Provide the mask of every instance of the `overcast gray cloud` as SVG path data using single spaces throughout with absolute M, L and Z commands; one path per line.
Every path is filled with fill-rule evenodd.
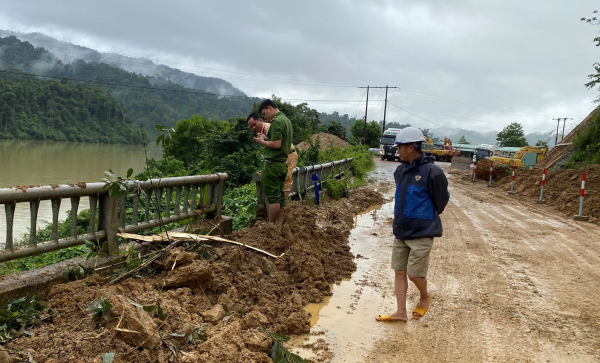
M 95 49 L 205 67 L 212 69 L 165 64 L 198 74 L 224 78 L 249 95 L 266 97 L 275 94 L 294 103 L 306 100 L 317 110 L 363 116 L 365 91 L 354 86 L 386 85 L 402 87 L 389 93 L 388 120 L 434 128 L 439 125 L 484 131 L 495 130 L 512 121 L 522 122 L 528 132 L 552 130 L 555 117 L 570 117 L 579 120 L 590 112 L 596 93 L 583 87 L 600 50 L 591 42 L 600 29 L 579 21 L 600 6 L 594 1 L 479 1 L 475 0 L 365 1 L 340 0 L 291 2 L 257 1 L 112 1 L 57 0 L 53 1 L 1 1 L 0 28 L 26 32 L 38 31 L 60 39 Z M 369 119 L 381 119 L 383 90 L 374 90 L 370 95 Z M 400 106 L 432 123 L 403 111 L 395 106 Z M 241 73 L 221 72 L 213 69 L 218 69 Z M 322 84 L 350 86 L 335 87 Z

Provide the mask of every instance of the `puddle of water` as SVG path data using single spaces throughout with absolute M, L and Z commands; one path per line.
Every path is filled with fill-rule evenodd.
M 303 343 L 311 344 L 322 338 L 329 342 L 329 351 L 334 351 L 336 355 L 332 362 L 362 362 L 368 350 L 369 343 L 381 336 L 382 326 L 373 319 L 380 312 L 389 312 L 395 305 L 394 291 L 384 287 L 379 283 L 374 286 L 366 281 L 377 281 L 381 279 L 392 281 L 392 271 L 383 269 L 383 276 L 379 277 L 382 260 L 387 262 L 391 254 L 392 236 L 389 228 L 390 237 L 389 244 L 384 238 L 378 241 L 378 237 L 371 234 L 376 230 L 378 234 L 386 233 L 387 226 L 380 227 L 377 221 L 382 221 L 393 214 L 393 202 L 374 207 L 355 217 L 355 226 L 350 235 L 351 252 L 356 256 L 360 255 L 364 257 L 356 260 L 357 268 L 352 277 L 333 286 L 333 294 L 321 303 L 306 305 L 305 310 L 311 313 L 311 334 L 293 336 L 288 344 L 290 350 L 306 359 L 315 358 L 315 353 L 309 348 L 302 348 Z M 406 324 L 396 324 L 385 329 L 406 329 Z

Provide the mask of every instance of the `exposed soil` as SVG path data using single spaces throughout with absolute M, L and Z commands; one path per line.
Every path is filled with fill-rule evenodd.
M 492 171 L 492 181 L 498 181 L 508 176 L 512 175 L 512 167 L 502 164 L 494 164 Z M 483 159 L 478 162 L 476 178 L 482 180 L 489 181 L 489 174 L 491 162 L 489 159 Z
M 227 237 L 277 254 L 286 253 L 282 259 L 273 259 L 237 246 L 217 244 L 207 250 L 210 257 L 177 249 L 164 260 L 165 270 L 152 277 L 126 280 L 115 286 L 107 284 L 107 280 L 95 275 L 84 280 L 54 286 L 46 298 L 52 320 L 31 329 L 33 336 L 19 338 L 5 345 L 13 359 L 26 357 L 29 352 L 36 362 L 99 362 L 103 353 L 116 352 L 115 362 L 270 362 L 271 339 L 259 330 L 259 326 L 277 334 L 299 334 L 309 332 L 311 315 L 302 308 L 308 303 L 321 301 L 331 293 L 331 284 L 349 277 L 356 268 L 353 255 L 349 251 L 348 240 L 355 212 L 383 203 L 383 195 L 368 188 L 359 188 L 347 199 L 324 204 L 317 208 L 303 206 L 296 202 L 289 204 L 281 230 L 267 223 L 258 223 L 255 227 L 239 231 Z M 108 299 L 113 307 L 97 328 L 86 309 L 97 298 Z M 204 324 L 202 333 L 208 340 L 194 344 L 186 343 L 187 337 Z M 159 300 L 167 320 L 160 320 L 156 310 L 150 314 L 138 306 L 154 305 Z
M 344 148 L 351 145 L 349 143 L 334 135 L 326 133 L 320 133 L 314 134 L 311 138 L 312 142 L 315 143 L 317 139 L 320 139 L 320 151 L 322 151 L 333 147 L 337 147 Z M 307 141 L 303 141 L 295 147 L 302 151 L 308 150 L 310 147 L 310 143 Z
M 583 210 L 583 215 L 589 216 L 591 222 L 600 224 L 600 165 L 595 165 L 577 169 L 561 169 L 557 171 L 547 171 L 543 197 L 547 204 L 555 208 L 569 217 L 579 214 L 580 194 L 582 177 L 582 173 L 586 172 L 585 196 Z M 529 200 L 539 200 L 541 188 L 542 177 L 543 171 L 536 169 L 528 169 L 520 172 L 516 175 L 514 190 L 518 198 L 523 198 Z M 503 190 L 510 191 L 511 185 L 510 177 L 500 181 L 496 186 Z

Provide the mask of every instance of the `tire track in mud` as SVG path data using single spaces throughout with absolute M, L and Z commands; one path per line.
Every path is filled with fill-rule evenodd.
M 600 244 L 600 229 L 594 225 L 577 223 L 539 205 L 511 199 L 501 191 L 486 187 L 481 183 L 466 182 L 449 174 L 451 201 L 443 215 L 444 237 L 435 240 L 429 276 L 431 291 L 435 303 L 422 321 L 411 320 L 402 328 L 381 328 L 383 338 L 373 344 L 367 362 L 474 361 L 532 361 L 537 362 L 600 361 L 600 338 L 596 335 L 600 328 Z M 417 297 L 416 289 L 410 285 L 408 301 L 413 302 Z M 393 290 L 385 299 L 394 299 Z M 412 310 L 410 302 L 407 307 Z

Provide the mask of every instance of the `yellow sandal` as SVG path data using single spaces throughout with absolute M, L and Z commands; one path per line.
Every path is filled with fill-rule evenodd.
M 426 308 L 421 306 L 422 305 L 417 304 L 413 311 L 412 316 L 415 319 L 420 319 L 425 315 L 428 310 L 429 307 Z M 429 298 L 429 305 L 430 307 L 432 303 L 432 299 L 430 296 Z

